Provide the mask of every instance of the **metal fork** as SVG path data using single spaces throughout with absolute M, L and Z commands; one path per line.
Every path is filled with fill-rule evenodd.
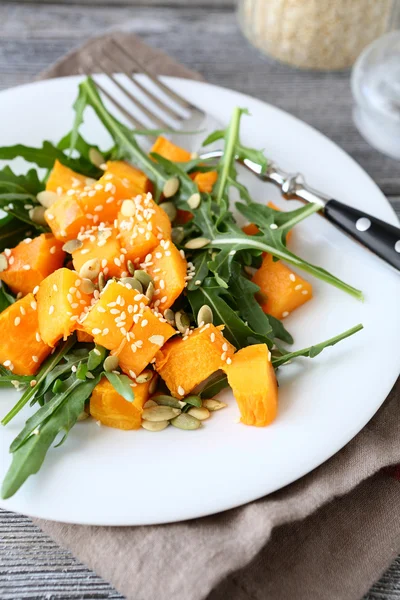
M 137 60 L 137 58 L 115 38 L 110 38 L 109 47 L 102 49 L 102 60 L 93 59 L 89 67 L 82 70 L 88 75 L 98 70 L 103 73 L 114 87 L 125 96 L 132 108 L 130 110 L 94 77 L 94 82 L 99 90 L 124 116 L 134 127 L 139 129 L 156 128 L 166 129 L 173 128 L 173 139 L 176 144 L 188 147 L 188 141 L 194 151 L 200 148 L 206 132 L 221 128 L 221 123 L 197 106 L 183 97 Z M 319 205 L 321 212 L 329 221 L 400 271 L 400 229 L 359 210 L 332 199 L 328 195 L 309 186 L 300 173 L 288 173 L 269 160 L 265 170 L 248 158 L 240 162 L 258 177 L 279 187 L 284 198 L 289 200 L 294 199 Z M 222 155 L 222 150 L 212 150 L 199 156 L 205 159 L 219 159 Z M 135 77 L 138 72 L 146 75 L 145 79 Z M 189 137 L 185 132 L 202 131 Z M 115 73 L 125 75 L 116 77 Z

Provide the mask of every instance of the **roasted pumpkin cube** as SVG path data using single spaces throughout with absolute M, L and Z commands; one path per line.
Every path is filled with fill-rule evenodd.
M 76 197 L 68 196 L 62 196 L 52 204 L 45 212 L 45 218 L 55 237 L 64 242 L 68 240 L 77 238 L 80 231 L 92 225 L 92 221 L 87 218 Z
M 138 261 L 142 260 L 160 243 L 160 239 L 169 239 L 171 232 L 171 223 L 165 211 L 158 205 L 153 200 L 150 194 L 135 197 L 124 202 L 118 217 L 118 225 L 121 247 L 126 249 L 128 258 L 133 261 Z
M 24 240 L 13 249 L 6 249 L 4 252 L 8 265 L 7 269 L 0 273 L 0 280 L 4 281 L 15 294 L 20 293 L 25 295 L 32 291 L 38 285 L 51 273 L 62 266 L 65 258 L 65 254 L 62 249 L 62 243 L 54 238 L 52 234 L 43 234 L 33 239 L 27 238 Z
M 190 176 L 197 185 L 200 192 L 211 193 L 213 188 L 218 178 L 218 174 L 217 171 L 209 171 L 207 172 L 196 172 L 190 175 Z
M 120 368 L 134 379 L 140 374 L 155 356 L 158 351 L 165 343 L 170 338 L 176 334 L 176 330 L 172 327 L 158 314 L 156 315 L 150 308 L 145 308 L 142 313 L 134 318 L 135 322 L 129 333 L 130 340 L 125 339 L 118 350 L 111 353 L 118 356 Z
M 145 269 L 153 277 L 155 290 L 153 299 L 154 305 L 161 312 L 170 307 L 182 292 L 185 286 L 185 279 L 187 272 L 187 263 L 173 243 L 169 241 L 162 241 L 160 245 L 155 248 L 147 261 L 149 266 Z
M 92 259 L 99 259 L 102 272 L 108 277 L 116 277 L 127 276 L 128 272 L 126 264 L 125 255 L 121 250 L 119 239 L 117 239 L 118 233 L 113 227 L 105 226 L 93 227 L 82 232 L 77 238 L 83 242 L 83 246 L 72 253 L 74 269 L 79 272 L 84 263 Z
M 109 281 L 105 288 L 101 293 L 99 299 L 83 317 L 80 321 L 80 325 L 85 332 L 93 336 L 96 343 L 103 346 L 108 349 L 113 350 L 119 347 L 134 323 L 134 317 L 142 311 L 148 303 L 148 299 L 144 295 L 139 293 L 121 282 Z
M 128 163 L 124 161 L 108 161 L 106 173 L 111 173 L 120 179 L 127 189 L 131 189 L 135 188 L 135 192 L 131 195 L 135 196 L 138 194 L 152 192 L 153 186 L 146 174 Z
M 65 194 L 71 190 L 83 190 L 85 186 L 90 185 L 94 182 L 94 180 L 76 172 L 56 160 L 48 178 L 46 184 L 46 190 L 55 192 L 60 196 Z
M 253 277 L 252 281 L 259 286 L 261 292 L 267 299 L 260 302 L 263 311 L 279 319 L 285 318 L 294 310 L 305 303 L 312 298 L 312 285 L 297 274 L 293 272 L 290 268 L 280 261 L 274 261 L 271 255 L 267 254 L 263 258 L 262 264 Z
M 128 401 L 118 394 L 107 378 L 103 377 L 94 389 L 90 401 L 90 413 L 92 417 L 104 425 L 115 428 L 126 430 L 139 429 L 141 425 L 141 417 L 143 406 L 149 397 L 149 391 L 150 381 L 142 384 L 137 384 L 132 381 L 132 386 L 135 397 L 133 402 Z
M 224 337 L 220 327 L 209 324 L 192 331 L 191 335 L 172 339 L 163 346 L 156 355 L 156 369 L 174 397 L 181 398 L 191 392 L 194 388 L 231 361 L 235 349 Z
M 259 344 L 246 347 L 240 350 L 233 356 L 230 365 L 226 364 L 223 368 L 227 375 L 229 383 L 239 407 L 241 414 L 241 420 L 245 425 L 266 426 L 276 419 L 278 400 L 278 387 L 274 369 L 271 363 L 271 354 L 266 344 Z
M 156 153 L 173 162 L 188 162 L 191 158 L 191 152 L 188 151 L 178 146 L 163 136 L 159 136 L 151 149 L 151 153 Z
M 78 329 L 80 328 L 78 323 L 76 334 L 77 332 L 77 341 L 83 343 L 94 343 L 94 341 L 93 336 L 87 333 L 83 330 Z
M 248 235 L 255 235 L 261 232 L 259 229 L 255 224 L 251 223 L 242 228 L 242 231 Z M 279 207 L 278 207 L 271 201 L 267 203 L 267 206 L 277 211 L 280 211 Z M 292 235 L 292 230 L 289 230 L 286 236 L 286 241 L 289 241 Z
M 57 270 L 41 282 L 37 295 L 38 309 L 39 331 L 40 335 L 45 343 L 52 347 L 62 338 L 65 340 L 76 328 L 79 317 L 90 304 L 93 297 L 80 291 L 82 280 L 77 273 L 66 268 L 62 268 Z
M 30 293 L 13 304 L 0 313 L 0 329 L 2 337 L 0 347 L 0 363 L 5 367 L 17 375 L 34 375 L 38 370 L 41 364 L 50 353 L 51 349 L 47 344 L 43 342 L 39 333 L 37 303 L 33 294 Z

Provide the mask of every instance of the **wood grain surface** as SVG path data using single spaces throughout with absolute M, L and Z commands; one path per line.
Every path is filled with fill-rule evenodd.
M 383 156 L 371 148 L 361 137 L 352 123 L 352 103 L 348 72 L 330 73 L 301 72 L 264 58 L 239 33 L 232 0 L 99 0 L 48 1 L 0 2 L 0 90 L 32 81 L 40 72 L 61 56 L 90 37 L 112 29 L 130 30 L 141 36 L 147 43 L 160 48 L 188 66 L 201 72 L 208 81 L 244 92 L 281 107 L 317 128 L 345 149 L 379 184 L 400 217 L 400 163 Z M 61 549 L 35 527 L 28 518 L 0 510 L 0 600 L 32 600 L 113 599 L 122 598 L 112 587 L 75 560 L 71 554 Z M 400 558 L 370 591 L 364 600 L 400 600 Z M 297 141 L 301 153 L 301 140 Z

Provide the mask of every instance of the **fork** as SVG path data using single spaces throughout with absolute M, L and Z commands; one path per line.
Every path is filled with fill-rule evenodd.
M 110 38 L 109 47 L 102 49 L 102 60 L 92 59 L 91 68 L 81 70 L 87 75 L 92 74 L 93 80 L 98 89 L 124 116 L 135 128 L 142 129 L 150 128 L 174 129 L 173 141 L 183 146 L 187 145 L 187 132 L 198 132 L 190 137 L 193 148 L 200 148 L 205 129 L 208 132 L 222 127 L 221 123 L 197 106 L 180 95 L 146 67 L 127 49 L 116 38 Z M 280 188 L 283 198 L 316 204 L 320 207 L 320 211 L 330 222 L 400 271 L 400 228 L 396 227 L 362 211 L 333 199 L 328 195 L 311 187 L 306 181 L 302 174 L 286 172 L 273 162 L 268 160 L 267 168 L 263 170 L 261 166 L 248 159 L 244 159 L 241 164 L 262 180 L 273 184 Z M 114 86 L 124 95 L 135 110 L 129 110 L 107 89 L 93 77 L 93 70 L 100 70 Z M 213 150 L 199 154 L 201 159 L 207 160 L 218 159 L 224 153 L 220 150 Z M 146 85 L 134 75 L 139 72 L 145 75 Z M 116 76 L 115 73 L 121 73 L 124 77 Z

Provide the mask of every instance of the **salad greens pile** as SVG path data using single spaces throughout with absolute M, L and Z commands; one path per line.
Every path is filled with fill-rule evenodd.
M 0 160 L 10 160 L 19 157 L 37 166 L 23 175 L 18 175 L 8 166 L 0 170 L 0 206 L 5 215 L 0 221 L 0 251 L 13 246 L 26 237 L 38 235 L 50 228 L 31 219 L 32 208 L 40 205 L 35 196 L 45 188 L 46 177 L 41 177 L 36 169 L 50 170 L 56 160 L 76 171 L 90 177 L 99 178 L 103 172 L 90 161 L 90 150 L 95 147 L 106 160 L 127 160 L 146 173 L 154 185 L 154 199 L 159 202 L 165 182 L 173 176 L 179 178 L 180 186 L 172 200 L 179 209 L 190 211 L 194 216 L 188 223 L 173 227 L 172 238 L 177 247 L 185 249 L 187 260 L 193 262 L 195 274 L 174 307 L 189 314 L 194 322 L 201 307 L 206 304 L 212 309 L 215 325 L 225 325 L 224 336 L 238 349 L 257 343 L 266 343 L 272 353 L 273 364 L 276 369 L 298 356 L 314 357 L 327 347 L 335 344 L 362 329 L 360 325 L 315 346 L 292 352 L 288 351 L 281 343 L 291 344 L 294 340 L 281 321 L 263 312 L 256 298 L 260 288 L 249 279 L 248 270 L 259 268 L 264 251 L 361 300 L 361 292 L 320 267 L 304 260 L 289 250 L 286 245 L 287 233 L 297 224 L 317 211 L 317 206 L 309 205 L 287 212 L 280 212 L 252 201 L 250 191 L 237 179 L 236 158 L 248 158 L 265 169 L 268 163 L 262 151 L 242 145 L 239 134 L 241 118 L 248 112 L 240 108 L 235 109 L 227 129 L 214 132 L 204 141 L 204 146 L 219 140 L 225 150 L 217 164 L 195 158 L 185 163 L 174 163 L 155 153 L 149 155 L 140 147 L 139 136 L 160 133 L 154 130 L 132 130 L 115 118 L 105 107 L 93 81 L 89 78 L 80 84 L 72 130 L 56 145 L 46 140 L 40 149 L 19 145 L 0 148 Z M 129 378 L 121 374 L 104 372 L 103 363 L 108 352 L 100 346 L 78 343 L 74 336 L 60 344 L 34 377 L 16 376 L 0 365 L 0 386 L 13 385 L 24 394 L 2 421 L 4 426 L 28 403 L 39 406 L 9 447 L 14 457 L 3 483 L 2 496 L 7 498 L 14 494 L 29 476 L 39 470 L 51 445 L 62 433 L 61 445 L 84 410 L 91 393 L 102 376 L 106 375 L 118 392 L 131 402 L 134 397 Z M 83 138 L 80 131 L 86 109 L 93 110 L 113 140 L 113 146 L 107 150 L 101 150 Z M 218 179 L 211 194 L 202 193 L 198 206 L 194 208 L 187 202 L 198 190 L 189 173 L 217 169 Z M 237 224 L 231 208 L 230 196 L 234 189 L 241 199 L 235 203 L 236 211 L 258 226 L 259 234 L 252 236 L 246 235 Z M 228 385 L 225 375 L 218 375 L 201 392 L 202 398 L 211 397 Z M 0 312 L 16 300 L 3 284 L 0 290 Z

